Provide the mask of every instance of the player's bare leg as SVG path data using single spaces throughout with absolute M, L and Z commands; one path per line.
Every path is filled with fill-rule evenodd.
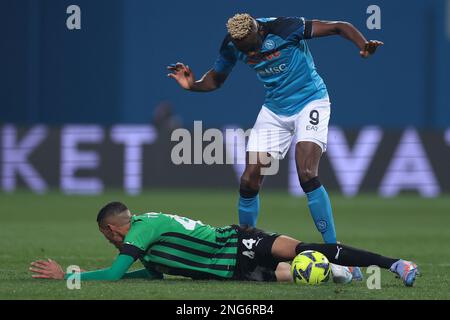
M 239 221 L 240 225 L 246 225 L 254 227 L 256 223 L 259 213 L 259 191 L 263 183 L 264 177 L 261 173 L 261 169 L 268 166 L 267 165 L 265 160 L 268 159 L 268 155 L 265 153 L 247 152 L 246 157 L 246 167 L 241 177 L 240 183 L 239 214 Z
M 272 250 L 271 250 L 273 257 L 281 261 L 285 261 L 285 262 L 293 260 L 297 254 L 296 250 L 297 246 L 302 242 L 293 238 L 286 236 L 282 235 L 277 237 L 274 242 L 272 246 Z

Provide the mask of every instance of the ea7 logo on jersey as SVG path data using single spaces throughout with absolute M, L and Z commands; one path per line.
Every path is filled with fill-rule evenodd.
M 307 125 L 306 128 L 307 131 L 313 131 L 317 132 L 318 130 L 318 126 L 312 125 Z

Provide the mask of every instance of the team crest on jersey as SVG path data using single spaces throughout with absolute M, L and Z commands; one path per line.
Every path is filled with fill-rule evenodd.
M 275 41 L 268 39 L 270 40 L 266 40 L 264 44 L 264 48 L 268 50 L 272 50 L 274 49 L 276 45 Z

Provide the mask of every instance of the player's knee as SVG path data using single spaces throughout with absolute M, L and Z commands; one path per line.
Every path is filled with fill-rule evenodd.
M 290 264 L 285 262 L 280 262 L 282 263 L 279 263 L 276 269 L 275 273 L 277 281 L 282 282 L 292 282 L 293 280 L 291 272 L 291 266 Z
M 298 172 L 299 176 L 301 182 L 304 183 L 311 180 L 316 177 L 317 177 L 317 172 L 311 167 L 306 166 L 304 167 L 299 168 Z
M 259 191 L 261 184 L 262 180 L 260 174 L 260 169 L 256 166 L 248 166 L 241 177 L 240 184 L 241 189 L 248 189 L 256 191 Z
M 252 179 L 243 175 L 241 178 L 240 185 L 240 192 L 241 196 L 246 197 L 246 198 L 253 197 L 257 195 L 260 189 L 260 186 L 259 179 Z
M 242 196 L 247 197 L 252 197 L 257 195 L 260 189 L 261 180 L 259 174 L 255 169 L 256 168 L 250 167 L 252 168 L 247 168 L 241 177 L 240 184 L 240 191 Z

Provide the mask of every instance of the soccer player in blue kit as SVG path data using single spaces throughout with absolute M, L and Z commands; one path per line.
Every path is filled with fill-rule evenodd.
M 259 193 L 264 177 L 261 170 L 268 164 L 263 160 L 268 155 L 275 159 L 283 159 L 291 145 L 295 141 L 295 156 L 297 170 L 301 186 L 307 197 L 310 211 L 315 224 L 325 243 L 336 243 L 336 233 L 330 200 L 326 190 L 319 180 L 318 173 L 320 159 L 327 146 L 328 125 L 330 116 L 330 102 L 326 86 L 317 72 L 306 40 L 325 36 L 338 35 L 353 42 L 358 48 L 361 57 L 366 58 L 375 53 L 376 49 L 384 43 L 377 41 L 369 41 L 353 26 L 348 22 L 310 20 L 300 17 L 254 18 L 248 14 L 237 14 L 227 21 L 228 32 L 221 46 L 219 56 L 214 65 L 201 79 L 196 81 L 193 73 L 190 68 L 182 63 L 171 65 L 167 68 L 172 71 L 168 76 L 176 80 L 181 87 L 189 91 L 206 92 L 220 88 L 239 59 L 256 71 L 258 79 L 263 83 L 266 90 L 266 98 L 250 135 L 247 147 L 247 156 L 246 167 L 240 181 L 239 220 L 241 225 L 255 226 L 259 213 Z M 353 268 L 354 280 L 362 279 L 362 274 L 358 268 Z

